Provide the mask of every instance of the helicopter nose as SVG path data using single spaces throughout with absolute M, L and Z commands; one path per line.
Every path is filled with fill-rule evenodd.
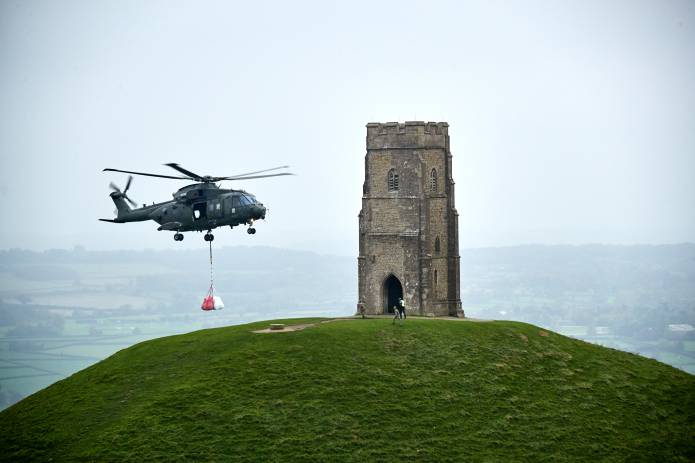
M 256 208 L 256 213 L 257 219 L 265 219 L 267 209 L 261 204 L 260 203 L 256 205 L 255 210 Z

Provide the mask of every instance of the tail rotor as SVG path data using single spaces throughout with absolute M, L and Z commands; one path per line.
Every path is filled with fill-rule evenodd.
M 133 177 L 132 175 L 128 177 L 124 190 L 122 192 L 117 185 L 110 181 L 109 187 L 117 194 L 117 197 L 121 197 L 127 200 L 133 207 L 137 207 L 137 203 L 131 199 L 127 196 L 127 192 L 131 185 Z M 113 197 L 113 192 L 112 195 Z

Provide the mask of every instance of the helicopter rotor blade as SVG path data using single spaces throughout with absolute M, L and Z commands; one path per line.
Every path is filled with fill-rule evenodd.
M 137 203 L 127 196 L 125 195 L 122 196 L 135 208 L 137 208 Z
M 130 187 L 131 183 L 133 178 L 132 175 L 129 175 L 129 176 L 126 183 L 125 187 L 123 191 L 124 196 L 125 195 Z
M 201 176 L 185 169 L 179 166 L 178 164 L 174 163 L 166 163 L 168 164 L 163 164 L 174 169 L 186 175 L 190 178 L 198 181 L 202 181 L 204 177 Z
M 276 173 L 278 174 L 259 175 L 255 176 L 237 177 L 215 177 L 213 181 L 230 180 L 234 181 L 243 180 L 254 179 L 271 177 L 284 176 L 292 176 L 296 174 L 290 173 Z
M 180 180 L 178 179 L 188 180 L 191 178 L 187 177 L 181 177 L 171 176 L 156 174 L 147 173 L 132 171 L 119 170 L 119 169 L 106 168 L 102 171 L 109 171 L 125 173 L 154 177 L 162 178 L 175 179 Z
M 119 187 L 117 185 L 112 182 L 110 182 L 109 187 L 116 192 L 121 193 L 121 191 Z
M 291 166 L 287 165 L 284 165 L 286 166 L 281 166 L 268 169 L 261 170 L 242 174 L 233 175 L 225 177 L 225 179 L 239 178 L 251 175 L 258 174 L 275 170 L 288 168 Z
M 159 178 L 163 178 L 181 180 L 192 180 L 205 183 L 222 181 L 223 180 L 243 180 L 282 176 L 295 175 L 295 174 L 286 172 L 282 173 L 262 175 L 254 175 L 256 174 L 280 169 L 289 168 L 289 166 L 281 166 L 248 173 L 222 177 L 201 176 L 185 169 L 174 163 L 169 163 L 165 165 L 174 169 L 186 175 L 187 176 L 173 176 L 149 173 L 108 168 L 102 170 L 105 171 L 118 172 Z M 129 176 L 126 186 L 122 193 L 125 194 L 129 188 L 132 181 L 132 176 Z M 121 189 L 111 182 L 110 187 L 115 191 L 121 193 Z

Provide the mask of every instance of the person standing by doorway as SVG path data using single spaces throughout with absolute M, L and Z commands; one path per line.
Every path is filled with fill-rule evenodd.
M 394 306 L 394 314 L 393 324 L 395 324 L 396 319 L 400 318 L 401 322 L 402 321 L 406 318 L 405 311 L 405 306 L 404 301 L 402 297 L 400 297 L 398 301 L 397 305 Z

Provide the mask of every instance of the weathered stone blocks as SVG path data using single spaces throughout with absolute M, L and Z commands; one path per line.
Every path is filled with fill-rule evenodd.
M 463 316 L 460 297 L 460 262 L 458 246 L 458 214 L 454 206 L 454 184 L 451 171 L 451 154 L 449 148 L 448 123 L 416 122 L 367 124 L 367 133 L 362 208 L 359 215 L 358 300 L 358 313 L 375 314 L 386 314 L 397 298 L 402 296 L 410 313 L 441 316 Z M 385 284 L 393 274 L 401 285 Z M 397 188 L 388 180 L 397 174 Z

